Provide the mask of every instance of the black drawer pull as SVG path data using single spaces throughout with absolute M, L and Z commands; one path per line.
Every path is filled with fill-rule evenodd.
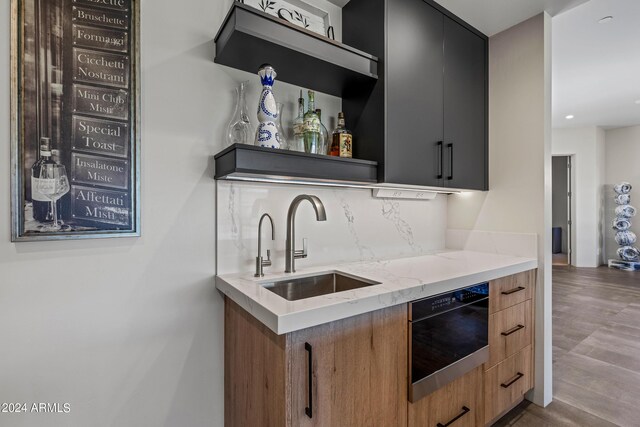
M 305 414 L 311 419 L 313 415 L 313 393 L 312 378 L 313 350 L 311 345 L 307 342 L 305 342 L 305 349 L 308 353 L 308 402 L 309 406 L 305 407 Z
M 501 333 L 502 336 L 508 336 L 524 328 L 525 328 L 525 326 L 521 324 L 518 324 L 518 325 L 506 331 Z
M 437 423 L 436 427 L 447 427 L 449 426 L 462 417 L 472 410 L 465 406 L 462 407 L 462 412 L 454 418 L 445 424 L 439 423 Z
M 525 287 L 519 286 L 517 287 L 507 291 L 502 291 L 501 294 L 504 295 L 509 295 L 526 289 Z
M 513 378 L 506 383 L 502 383 L 501 386 L 503 388 L 508 388 L 524 376 L 524 374 L 520 372 L 518 372 Z
M 446 145 L 449 151 L 449 174 L 447 178 L 447 180 L 453 180 L 453 169 L 454 165 L 453 154 L 453 145 L 454 144 L 450 143 Z
M 443 177 L 443 141 L 438 141 L 437 144 L 438 152 L 437 157 L 438 155 L 438 166 L 437 179 L 442 179 Z

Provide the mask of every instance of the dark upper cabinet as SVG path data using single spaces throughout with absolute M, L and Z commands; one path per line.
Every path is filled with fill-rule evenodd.
M 443 139 L 443 85 L 434 83 L 442 74 L 444 63 L 442 46 L 443 24 L 443 15 L 420 0 L 394 0 L 393 6 L 388 9 L 387 24 L 389 29 L 387 39 L 386 85 L 387 89 L 386 152 L 384 167 L 385 182 L 431 186 L 443 186 L 443 179 L 439 156 Z
M 487 146 L 486 142 L 487 126 L 487 85 L 486 40 L 449 18 L 444 16 L 444 108 L 444 187 L 483 190 L 487 189 Z
M 354 157 L 378 161 L 378 181 L 386 183 L 450 188 L 488 190 L 487 164 L 487 38 L 430 0 L 352 0 L 343 9 L 343 42 L 367 51 L 380 58 L 379 78 L 374 87 L 367 92 L 355 89 L 343 97 L 343 108 L 356 138 L 354 145 Z

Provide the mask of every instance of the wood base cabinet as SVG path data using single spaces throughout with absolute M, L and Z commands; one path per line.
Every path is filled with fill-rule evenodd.
M 523 400 L 524 394 L 530 390 L 533 386 L 532 371 L 532 346 L 529 346 L 521 351 L 503 361 L 489 370 L 485 374 L 485 396 L 486 400 L 485 411 L 485 422 L 490 423 L 496 420 L 518 403 Z
M 533 297 L 535 288 L 536 270 L 532 270 L 502 278 L 490 282 L 489 317 L 489 360 L 484 366 L 485 425 L 490 425 L 523 400 L 525 393 L 533 388 L 534 310 L 534 302 Z
M 490 425 L 519 403 L 533 386 L 534 370 L 534 291 L 537 271 L 533 270 L 489 282 L 489 361 L 414 403 L 408 401 L 409 378 L 408 371 L 409 348 L 407 303 L 278 336 L 230 299 L 225 298 L 225 427 L 259 426 L 264 427 L 366 426 L 371 427 L 470 427 Z
M 407 307 L 403 305 L 376 311 L 283 335 L 276 335 L 227 297 L 225 303 L 225 427 L 259 426 L 263 427 L 340 426 L 403 426 L 407 424 Z

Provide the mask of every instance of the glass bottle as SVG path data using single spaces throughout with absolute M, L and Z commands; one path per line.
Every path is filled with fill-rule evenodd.
M 226 145 L 227 146 L 238 143 L 245 144 L 253 144 L 254 131 L 249 119 L 245 95 L 248 82 L 242 82 L 236 89 L 236 104 L 234 114 L 227 128 Z
M 278 133 L 279 137 L 280 147 L 284 149 L 288 149 L 288 145 L 285 132 L 282 123 L 283 103 L 276 103 L 278 115 L 276 122 L 276 126 Z
M 52 158 L 50 138 L 42 137 L 40 144 L 40 157 L 33 165 L 31 169 L 31 195 L 33 211 L 33 218 L 40 222 L 48 222 L 54 220 L 52 212 L 52 208 L 50 200 L 44 195 L 38 191 L 38 185 L 40 178 L 40 173 L 42 166 L 50 164 L 55 166 L 56 162 Z M 55 202 L 59 204 L 59 201 Z
M 320 126 L 320 121 L 315 111 L 314 91 L 308 90 L 309 102 L 308 109 L 304 116 L 304 144 L 305 152 L 314 154 L 318 153 L 318 146 L 320 142 L 321 135 Z
M 338 116 L 338 124 L 332 135 L 332 142 L 330 151 L 330 155 L 351 158 L 352 156 L 352 133 L 346 129 L 344 113 L 340 112 Z
M 328 145 L 329 137 L 328 130 L 322 122 L 321 109 L 316 109 L 316 113 L 318 116 L 320 123 L 321 136 L 319 145 L 318 146 L 318 154 L 328 155 Z
M 304 99 L 302 95 L 302 90 L 300 90 L 300 95 L 298 101 L 298 116 L 294 119 L 293 124 L 294 136 L 292 141 L 289 146 L 289 149 L 294 151 L 305 152 L 304 145 Z

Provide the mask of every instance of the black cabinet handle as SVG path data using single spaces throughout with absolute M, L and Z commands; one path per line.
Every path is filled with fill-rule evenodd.
M 437 423 L 436 427 L 447 427 L 449 426 L 462 417 L 467 414 L 470 410 L 468 407 L 464 406 L 462 408 L 462 412 L 445 424 L 439 423 Z
M 447 178 L 447 180 L 452 180 L 453 178 L 453 166 L 454 162 L 453 157 L 453 143 L 448 143 L 447 146 L 449 153 L 449 174 Z
M 503 388 L 508 388 L 524 376 L 524 374 L 520 372 L 518 372 L 515 376 L 506 383 L 502 383 L 501 386 Z
M 437 144 L 438 152 L 437 157 L 438 155 L 438 168 L 437 179 L 442 179 L 443 177 L 443 141 L 438 141 Z
M 506 331 L 501 333 L 502 336 L 508 336 L 526 327 L 525 326 L 520 324 L 518 324 L 518 325 Z
M 307 342 L 305 342 L 305 349 L 308 353 L 308 405 L 310 406 L 305 407 L 305 414 L 311 419 L 313 415 L 313 393 L 312 374 L 313 354 L 313 350 L 311 345 Z
M 504 295 L 510 295 L 512 294 L 526 289 L 525 287 L 519 286 L 518 287 L 511 289 L 507 291 L 502 291 L 501 294 Z

